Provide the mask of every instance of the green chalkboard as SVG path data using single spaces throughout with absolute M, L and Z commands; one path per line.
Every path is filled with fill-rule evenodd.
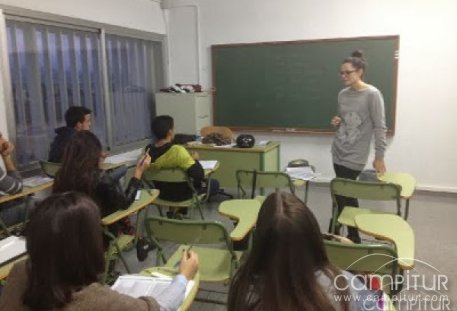
M 283 131 L 290 132 L 330 132 L 334 130 L 330 124 L 330 119 L 337 113 L 337 94 L 344 87 L 339 76 L 339 69 L 343 59 L 349 56 L 354 50 L 362 49 L 368 64 L 364 80 L 378 88 L 384 96 L 387 126 L 390 132 L 394 132 L 395 122 L 397 72 L 399 37 L 395 36 L 353 38 L 242 44 L 212 45 L 213 86 L 215 87 L 213 118 L 215 125 L 231 127 L 236 130 Z

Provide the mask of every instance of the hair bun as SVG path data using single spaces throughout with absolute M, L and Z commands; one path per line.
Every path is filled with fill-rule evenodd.
M 354 57 L 363 59 L 363 51 L 361 50 L 357 50 L 353 52 L 352 52 L 351 56 Z

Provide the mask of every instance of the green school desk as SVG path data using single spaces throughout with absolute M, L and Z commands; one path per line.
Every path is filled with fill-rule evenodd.
M 237 221 L 237 224 L 233 230 L 230 234 L 232 241 L 241 241 L 246 237 L 256 224 L 261 205 L 260 201 L 256 199 L 240 199 L 236 200 L 228 200 L 221 203 L 219 207 L 219 213 Z
M 264 146 L 255 146 L 252 148 L 242 148 L 232 147 L 228 148 L 222 147 L 215 147 L 210 145 L 196 144 L 185 146 L 190 151 L 195 151 L 199 153 L 201 160 L 218 160 L 219 166 L 217 170 L 212 174 L 212 178 L 217 179 L 223 187 L 236 187 L 236 179 L 235 172 L 240 169 L 245 170 L 272 171 L 280 171 L 280 146 L 279 142 L 271 142 Z
M 391 214 L 364 214 L 355 216 L 355 223 L 358 229 L 362 232 L 380 239 L 388 240 L 394 243 L 396 247 L 398 256 L 398 263 L 401 268 L 408 270 L 414 268 L 414 264 L 415 242 L 414 233 L 411 227 L 404 219 L 397 215 Z
M 415 190 L 416 182 L 415 178 L 411 175 L 407 173 L 395 172 L 387 172 L 382 175 L 378 175 L 378 179 L 384 182 L 388 182 L 400 185 L 402 187 L 400 195 L 406 201 L 405 205 L 405 210 L 404 219 L 407 220 L 409 212 L 409 202 Z

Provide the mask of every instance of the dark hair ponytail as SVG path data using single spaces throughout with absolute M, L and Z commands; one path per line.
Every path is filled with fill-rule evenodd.
M 365 58 L 364 59 L 363 51 L 359 49 L 352 52 L 350 57 L 344 59 L 343 64 L 345 63 L 349 63 L 357 70 L 363 69 L 364 73 L 367 65 L 367 62 Z

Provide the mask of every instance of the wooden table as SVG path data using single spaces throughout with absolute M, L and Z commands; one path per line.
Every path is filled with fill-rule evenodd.
M 237 200 L 228 200 L 221 203 L 219 207 L 219 213 L 237 221 L 237 224 L 233 230 L 230 234 L 231 239 L 234 241 L 241 241 L 246 237 L 256 224 L 261 205 L 260 201 L 255 199 L 239 199 Z
M 404 219 L 397 215 L 391 214 L 362 214 L 355 216 L 355 223 L 358 229 L 362 232 L 380 239 L 387 240 L 393 242 L 396 248 L 398 256 L 398 263 L 401 268 L 409 270 L 414 268 L 415 239 L 414 233 L 411 227 Z
M 402 198 L 406 200 L 405 207 L 405 212 L 404 217 L 405 221 L 408 217 L 409 211 L 409 201 L 413 194 L 415 190 L 416 182 L 415 178 L 411 175 L 407 173 L 395 172 L 387 172 L 382 175 L 378 175 L 378 179 L 383 182 L 388 182 L 400 185 L 402 189 L 400 194 Z
M 201 160 L 218 160 L 220 166 L 218 170 L 214 173 L 212 177 L 218 180 L 222 187 L 237 187 L 235 174 L 238 169 L 247 170 L 268 171 L 279 171 L 280 153 L 280 146 L 279 142 L 271 142 L 264 146 L 255 146 L 252 148 L 242 148 L 232 147 L 228 148 L 220 147 L 215 147 L 210 145 L 198 144 L 187 145 L 185 149 L 198 152 Z
M 199 288 L 200 282 L 200 276 L 198 271 L 193 278 L 194 284 L 192 288 L 188 294 L 184 299 L 178 311 L 185 311 L 189 309 L 193 302 L 195 298 Z M 141 275 L 146 276 L 154 276 L 154 273 L 157 273 L 172 277 L 173 277 L 179 272 L 178 269 L 173 269 L 166 267 L 151 267 L 153 268 L 148 268 L 140 272 Z

